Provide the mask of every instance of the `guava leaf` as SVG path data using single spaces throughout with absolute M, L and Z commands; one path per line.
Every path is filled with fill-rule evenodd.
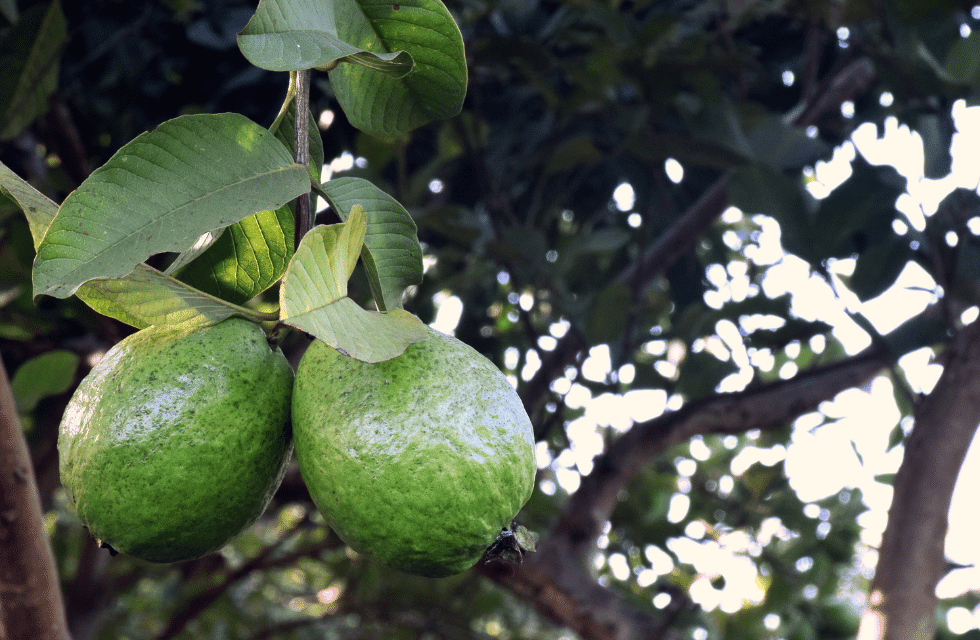
M 0 186 L 20 207 L 26 216 L 36 249 L 56 214 L 58 210 L 58 205 L 37 190 L 5 165 L 0 162 Z
M 59 59 L 67 38 L 66 21 L 59 2 L 55 0 L 46 6 L 38 5 L 27 10 L 23 13 L 0 44 L 0 69 L 4 70 L 0 77 L 0 140 L 8 140 L 48 110 L 48 99 L 56 88 L 59 72 Z
M 155 131 L 142 134 L 122 148 L 65 199 L 40 244 L 34 266 L 34 293 L 64 298 L 75 292 L 84 281 L 126 276 L 136 265 L 155 253 L 185 250 L 208 231 L 224 227 L 262 210 L 275 209 L 309 189 L 308 168 L 294 164 L 288 150 L 266 130 L 238 113 L 185 115 L 161 124 Z
M 201 250 L 192 249 L 184 252 L 167 271 L 178 279 L 208 293 L 237 304 L 243 303 L 269 288 L 281 278 L 293 253 L 294 235 L 294 220 L 292 210 L 286 205 L 274 211 L 262 211 L 228 227 Z M 307 113 L 310 163 L 309 170 L 312 181 L 319 182 L 324 156 L 322 141 L 314 117 Z M 295 102 L 291 100 L 278 124 L 272 131 L 294 157 L 295 115 Z
M 410 73 L 400 78 L 384 75 L 360 65 L 340 64 L 329 72 L 330 82 L 338 101 L 352 125 L 369 134 L 390 136 L 409 131 L 431 121 L 455 116 L 461 111 L 467 85 L 467 71 L 462 36 L 453 18 L 440 0 L 407 0 L 396 3 L 377 3 L 367 0 L 345 0 L 343 4 L 333 2 L 339 7 L 337 24 L 340 37 L 355 46 L 374 51 L 406 51 L 416 63 Z
M 33 411 L 41 399 L 63 393 L 70 389 L 73 382 L 79 359 L 75 353 L 65 350 L 51 350 L 24 362 L 16 371 L 10 381 L 11 390 L 19 413 L 27 413 Z
M 129 274 L 123 278 L 107 280 L 94 280 L 82 285 L 75 294 L 94 310 L 140 329 L 156 324 L 178 323 L 191 320 L 212 324 L 236 314 L 260 319 L 258 314 L 217 299 L 180 282 L 145 264 L 140 264 Z M 0 187 L 10 194 L 26 214 L 36 249 L 57 211 L 57 205 L 0 162 Z
M 367 362 L 380 362 L 400 355 L 408 345 L 425 339 L 428 335 L 424 324 L 414 316 L 402 309 L 386 312 L 374 312 L 363 309 L 347 296 L 347 283 L 354 269 L 363 244 L 366 230 L 366 216 L 362 207 L 354 206 L 346 223 L 316 227 L 304 237 L 286 272 L 280 292 L 280 311 L 283 322 L 304 331 L 353 358 Z
M 228 227 L 201 255 L 186 267 L 173 273 L 176 279 L 212 295 L 236 304 L 246 302 L 275 284 L 281 277 L 293 253 L 293 214 L 287 204 L 274 211 L 262 211 Z
M 76 295 L 95 311 L 140 329 L 155 325 L 175 325 L 194 322 L 203 326 L 215 324 L 234 315 L 240 315 L 256 320 L 269 319 L 254 311 L 238 306 L 197 289 L 141 262 L 127 277 L 115 279 L 98 279 L 87 282 L 77 290 Z
M 238 35 L 238 45 L 243 55 L 255 66 L 272 71 L 290 71 L 328 66 L 343 60 L 395 77 L 405 76 L 413 67 L 412 57 L 407 52 L 369 46 L 358 46 L 343 34 L 345 24 L 352 21 L 364 22 L 365 18 L 355 0 L 260 0 L 257 10 L 247 25 Z
M 423 276 L 422 253 L 417 236 L 417 227 L 411 216 L 399 202 L 367 180 L 354 177 L 342 177 L 323 183 L 321 187 L 331 207 L 344 219 L 353 206 L 359 205 L 365 210 L 367 218 L 367 229 L 361 255 L 375 301 L 382 311 L 402 308 L 402 293 L 407 286 L 420 284 Z

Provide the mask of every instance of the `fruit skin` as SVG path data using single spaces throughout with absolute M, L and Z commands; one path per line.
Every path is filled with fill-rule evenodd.
M 400 571 L 437 578 L 462 572 L 472 566 L 531 496 L 535 474 L 533 429 L 518 396 L 503 374 L 479 353 L 458 340 L 430 329 L 430 338 L 410 346 L 400 357 L 372 365 L 344 356 L 321 341 L 313 342 L 298 366 L 292 409 L 296 453 L 302 475 L 317 506 L 337 534 L 352 548 Z
M 240 318 L 233 318 L 197 331 L 150 328 L 129 336 L 109 350 L 78 387 L 67 408 L 59 432 L 60 473 L 70 507 L 96 538 L 123 553 L 156 562 L 172 562 L 196 558 L 216 550 L 259 518 L 280 483 L 292 449 L 288 421 L 293 372 L 281 351 L 271 349 L 260 326 Z

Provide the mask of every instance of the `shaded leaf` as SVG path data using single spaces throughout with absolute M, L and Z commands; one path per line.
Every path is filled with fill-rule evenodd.
M 66 198 L 39 246 L 34 269 L 34 293 L 66 297 L 89 279 L 123 277 L 142 261 L 156 253 L 188 249 L 202 234 L 234 223 L 261 210 L 277 208 L 309 188 L 307 168 L 294 164 L 287 149 L 263 128 L 240 115 L 231 113 L 182 116 L 162 124 L 157 130 L 143 134 L 121 148 L 104 166 L 96 170 L 80 187 Z
M 890 241 L 874 244 L 858 255 L 853 274 L 846 281 L 848 287 L 860 300 L 864 301 L 877 297 L 894 284 L 896 280 L 909 261 L 911 253 L 906 240 L 894 235 Z
M 233 315 L 241 315 L 256 320 L 269 320 L 263 314 L 238 306 L 197 289 L 145 264 L 140 264 L 124 278 L 92 280 L 81 286 L 75 294 L 95 311 L 140 329 L 155 325 L 172 325 L 195 322 L 203 326 L 215 324 Z
M 352 39 L 352 23 L 360 24 L 362 30 L 371 28 L 363 11 L 354 0 L 260 0 L 257 10 L 247 25 L 238 35 L 238 46 L 244 56 L 255 66 L 272 71 L 289 71 L 326 67 L 341 61 L 351 62 L 396 78 L 401 77 L 411 71 L 413 64 L 412 57 L 404 51 L 380 48 L 370 43 Z
M 347 284 L 362 248 L 366 230 L 366 215 L 361 207 L 355 205 L 346 223 L 316 227 L 304 237 L 286 272 L 280 292 L 280 305 L 283 322 L 307 332 L 350 357 L 367 362 L 380 362 L 400 355 L 408 345 L 426 338 L 428 334 L 424 324 L 413 315 L 400 309 L 388 312 L 373 312 L 363 309 L 347 296 Z
M 237 304 L 247 301 L 273 285 L 281 278 L 293 253 L 295 227 L 293 214 L 288 205 L 273 211 L 262 211 L 228 227 L 210 244 L 201 251 L 190 250 L 183 253 L 166 272 L 174 274 L 176 278 L 208 293 Z M 324 160 L 322 140 L 312 114 L 308 114 L 308 131 L 311 180 L 318 183 Z M 276 138 L 295 156 L 295 101 L 291 101 L 272 130 Z
M 323 183 L 322 188 L 328 202 L 341 218 L 346 220 L 352 207 L 356 205 L 362 207 L 366 213 L 367 227 L 361 254 L 374 298 L 381 311 L 402 308 L 402 296 L 406 287 L 421 283 L 423 275 L 422 252 L 417 236 L 417 227 L 411 216 L 399 202 L 367 180 L 353 177 L 342 177 Z
M 462 37 L 454 20 L 440 0 L 408 0 L 394 4 L 377 4 L 362 0 L 344 0 L 344 21 L 337 20 L 338 32 L 343 39 L 361 48 L 374 51 L 406 51 L 416 63 L 411 72 L 399 79 L 384 75 L 360 65 L 342 64 L 330 71 L 330 83 L 340 104 L 352 125 L 368 133 L 376 135 L 393 135 L 406 132 L 433 120 L 453 117 L 461 111 L 467 83 L 467 70 Z
M 59 0 L 55 0 L 46 6 L 38 4 L 24 12 L 0 45 L 0 99 L 0 140 L 8 140 L 48 110 L 48 100 L 56 88 L 59 74 L 59 59 L 67 37 L 66 21 Z
M 21 208 L 27 219 L 36 249 L 58 211 L 58 205 L 37 190 L 2 163 L 0 163 L 0 186 Z
M 11 388 L 18 412 L 25 413 L 32 411 L 42 399 L 63 393 L 71 388 L 79 361 L 79 357 L 75 353 L 64 350 L 52 350 L 24 362 L 16 371 L 10 381 Z

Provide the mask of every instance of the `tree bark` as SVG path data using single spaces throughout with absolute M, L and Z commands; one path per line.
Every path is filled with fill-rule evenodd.
M 33 469 L 5 369 L 0 364 L 0 640 L 69 640 L 58 575 L 44 522 Z
M 861 637 L 888 640 L 932 640 L 936 629 L 936 587 L 944 572 L 948 512 L 957 475 L 980 422 L 980 322 L 975 321 L 957 334 L 945 351 L 945 368 L 933 391 L 916 406 L 914 426 L 905 445 L 905 454 L 894 481 L 894 494 L 880 550 L 878 563 L 870 594 L 868 612 L 862 623 Z

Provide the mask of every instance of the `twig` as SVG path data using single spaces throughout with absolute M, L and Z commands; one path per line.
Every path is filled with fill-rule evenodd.
M 45 526 L 33 468 L 5 369 L 0 364 L 0 634 L 6 640 L 69 640 L 68 628 L 58 574 Z
M 295 119 L 294 158 L 296 163 L 308 167 L 310 162 L 308 133 L 309 109 L 310 70 L 305 69 L 291 73 L 291 83 L 294 83 Z M 311 209 L 310 195 L 308 191 L 297 198 L 295 206 L 295 229 L 294 246 L 298 249 L 300 241 L 313 226 L 313 213 Z

